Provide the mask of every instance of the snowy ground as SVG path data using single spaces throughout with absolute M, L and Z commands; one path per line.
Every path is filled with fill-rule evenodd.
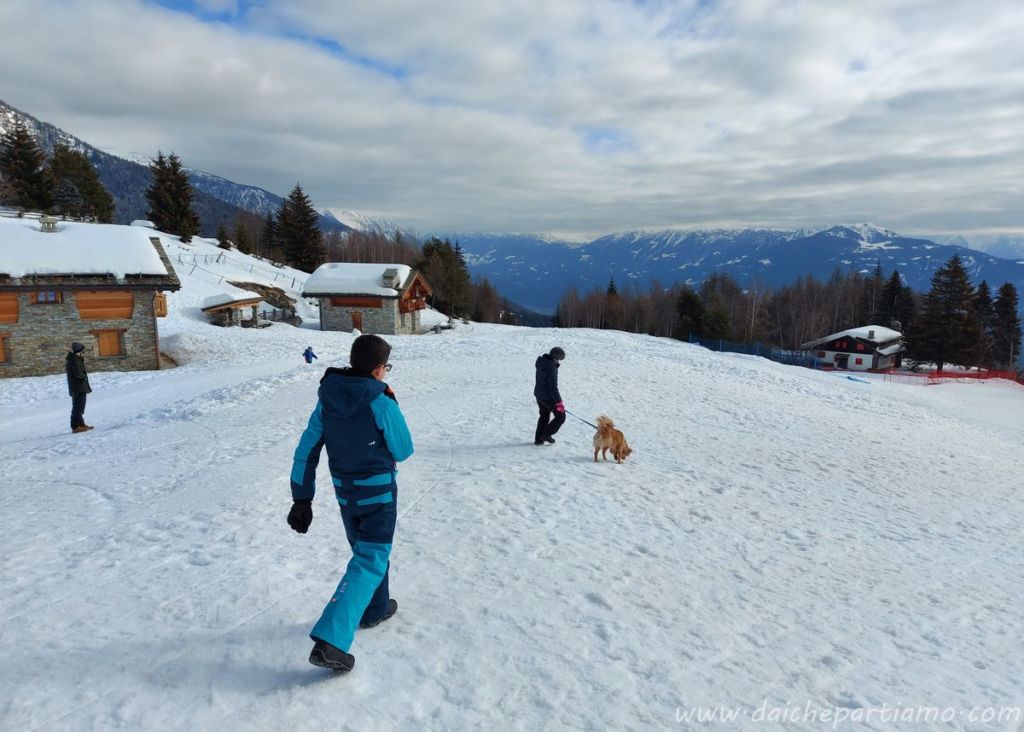
M 180 269 L 186 288 L 172 297 L 161 344 L 183 367 L 160 372 L 94 375 L 86 418 L 96 431 L 71 436 L 63 376 L 0 381 L 0 457 L 5 475 L 0 536 L 0 728 L 5 730 L 492 729 L 778 729 L 785 725 L 756 717 L 806 709 L 856 717 L 884 707 L 954 709 L 948 729 L 1021 729 L 1023 721 L 973 721 L 986 708 L 1024 707 L 1024 627 L 1020 607 L 1024 560 L 1024 456 L 1021 451 L 1023 389 L 996 383 L 923 387 L 860 382 L 661 339 L 608 332 L 535 330 L 473 324 L 440 334 L 393 338 L 393 383 L 418 448 L 400 472 L 400 517 L 391 572 L 400 614 L 383 626 L 357 634 L 355 672 L 338 678 L 308 664 L 308 633 L 350 556 L 324 466 L 310 534 L 297 536 L 285 524 L 291 454 L 312 407 L 322 366 L 343 364 L 353 336 L 278 325 L 262 330 L 222 329 L 202 324 L 195 307 L 216 285 Z M 592 463 L 591 428 L 571 417 L 553 447 L 534 448 L 533 360 L 555 344 L 568 351 L 560 378 L 568 408 L 590 422 L 603 411 L 613 417 L 636 449 L 625 465 Z M 685 716 L 697 707 L 739 715 L 731 722 L 700 723 Z M 930 729 L 940 725 L 877 721 L 871 729 Z M 832 724 L 802 716 L 786 729 L 831 729 Z M 299 354 L 309 344 L 322 358 L 307 368 Z

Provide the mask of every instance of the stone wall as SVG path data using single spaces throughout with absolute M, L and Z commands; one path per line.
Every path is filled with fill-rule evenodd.
M 352 313 L 361 313 L 363 325 L 361 332 L 382 335 L 391 335 L 413 333 L 417 331 L 411 325 L 413 321 L 412 314 L 408 314 L 403 318 L 399 317 L 397 299 L 385 299 L 383 308 L 338 306 L 332 305 L 329 297 L 319 297 L 321 329 L 327 331 L 352 331 Z
M 0 323 L 0 331 L 11 334 L 5 341 L 8 361 L 0 364 L 0 377 L 38 376 L 65 372 L 64 360 L 72 341 L 82 342 L 86 347 L 86 363 L 88 372 L 147 370 L 159 369 L 158 338 L 154 306 L 154 290 L 135 290 L 132 319 L 115 319 L 83 320 L 79 318 L 73 290 L 61 290 L 63 303 L 32 304 L 30 292 L 18 292 L 19 314 L 18 323 Z M 124 329 L 122 340 L 122 357 L 99 357 L 97 339 L 90 330 Z

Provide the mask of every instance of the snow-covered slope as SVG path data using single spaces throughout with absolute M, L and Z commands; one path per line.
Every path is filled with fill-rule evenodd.
M 417 453 L 403 465 L 391 588 L 401 607 L 394 620 L 356 635 L 354 673 L 336 678 L 308 664 L 309 632 L 350 556 L 323 459 L 310 534 L 296 535 L 286 525 L 292 452 L 313 406 L 323 366 L 343 364 L 353 336 L 278 325 L 260 330 L 209 327 L 195 314 L 200 299 L 217 291 L 217 249 L 202 241 L 189 248 L 167 246 L 184 285 L 161 328 L 164 349 L 184 365 L 160 372 L 93 374 L 86 418 L 96 431 L 70 435 L 65 380 L 59 376 L 0 381 L 0 456 L 5 476 L 0 532 L 0 727 L 13 730 L 474 729 L 706 729 L 686 716 L 695 711 L 738 715 L 715 729 L 781 729 L 755 721 L 757 713 L 866 715 L 926 705 L 955 711 L 948 729 L 994 728 L 969 721 L 972 710 L 1021 704 L 1024 624 L 1019 613 L 1024 460 L 1018 444 L 1024 389 L 993 384 L 920 388 L 874 381 L 868 384 L 668 340 L 604 331 L 564 331 L 472 325 L 435 335 L 393 337 L 391 380 L 414 435 Z M 568 409 L 588 421 L 605 412 L 623 429 L 635 451 L 625 465 L 592 462 L 591 428 L 571 416 L 553 447 L 534 447 L 533 361 L 556 343 L 568 352 L 559 377 Z M 262 272 L 256 259 L 250 274 L 291 287 L 291 274 Z M 785 729 L 830 728 L 800 716 Z M 896 721 L 875 728 L 923 730 L 927 725 Z M 309 344 L 321 358 L 310 368 L 299 354 Z

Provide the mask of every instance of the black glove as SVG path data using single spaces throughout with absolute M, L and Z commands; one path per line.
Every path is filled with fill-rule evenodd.
M 312 499 L 296 499 L 288 515 L 287 520 L 290 527 L 295 531 L 303 534 L 307 532 L 313 517 L 311 502 Z

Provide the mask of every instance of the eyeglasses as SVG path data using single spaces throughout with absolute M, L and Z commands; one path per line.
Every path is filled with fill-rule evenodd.
M 391 371 L 392 367 L 393 366 L 389 363 L 383 365 L 383 366 L 385 373 L 387 373 Z

